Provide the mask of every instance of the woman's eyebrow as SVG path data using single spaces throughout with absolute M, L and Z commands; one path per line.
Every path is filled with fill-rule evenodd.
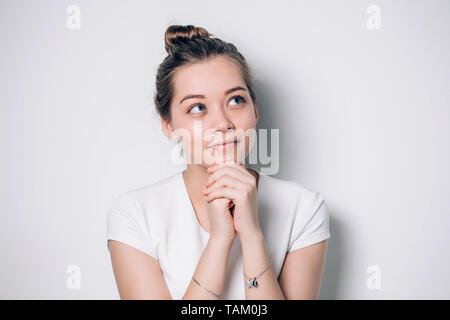
M 204 95 L 196 94 L 190 94 L 192 95 L 188 95 L 181 99 L 180 103 L 181 105 L 183 101 L 187 99 L 196 98 L 200 98 L 205 99 L 205 97 Z M 232 88 L 224 92 L 225 95 L 227 95 L 233 92 L 238 90 L 242 90 L 247 91 L 245 88 L 238 86 L 233 88 Z
M 227 95 L 233 92 L 238 90 L 242 90 L 247 91 L 245 88 L 238 86 L 233 88 L 232 88 L 224 92 L 226 93 L 223 94 Z

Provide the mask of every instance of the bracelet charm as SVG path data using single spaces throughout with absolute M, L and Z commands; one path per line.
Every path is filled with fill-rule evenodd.
M 272 259 L 270 259 L 270 261 L 267 267 L 261 272 L 258 275 L 254 277 L 248 277 L 244 272 L 244 276 L 246 279 L 247 288 L 259 287 L 258 286 L 258 284 L 257 279 L 258 279 L 268 270 L 271 265 Z
M 249 288 L 253 287 L 257 287 L 258 285 L 256 278 L 256 277 L 252 280 L 247 280 L 247 287 Z

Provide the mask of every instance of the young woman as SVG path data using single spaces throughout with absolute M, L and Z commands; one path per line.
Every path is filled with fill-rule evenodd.
M 257 127 L 258 111 L 249 66 L 234 45 L 215 38 L 202 27 L 172 25 L 165 32 L 165 45 L 168 55 L 158 68 L 154 102 L 161 118 L 162 130 L 167 137 L 181 141 L 187 169 L 150 185 L 122 193 L 112 204 L 107 217 L 107 241 L 111 256 L 114 273 L 121 299 L 317 299 L 326 258 L 327 243 L 329 238 L 329 215 L 322 194 L 305 188 L 296 182 L 278 179 L 246 167 L 244 160 L 251 147 L 250 139 L 244 133 Z

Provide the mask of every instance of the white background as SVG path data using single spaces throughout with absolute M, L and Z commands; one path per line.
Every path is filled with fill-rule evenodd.
M 169 24 L 191 24 L 202 26 L 219 38 L 234 43 L 246 58 L 254 72 L 257 95 L 262 107 L 259 128 L 280 128 L 280 170 L 274 177 L 298 181 L 306 187 L 323 193 L 331 212 L 329 248 L 320 299 L 450 299 L 450 243 L 449 239 L 450 187 L 450 2 L 446 1 L 138 1 L 41 1 L 0 1 L 0 16 L 0 299 L 117 299 L 118 294 L 106 245 L 106 213 L 112 200 L 121 192 L 149 184 L 180 170 L 170 162 L 171 142 L 163 135 L 152 100 L 157 66 L 165 56 L 164 33 Z M 77 4 L 81 10 L 81 30 L 67 29 L 67 6 Z M 368 30 L 366 9 L 374 3 L 381 9 L 381 29 Z M 66 269 L 75 264 L 81 269 L 81 289 L 68 290 Z M 381 272 L 381 289 L 369 290 L 367 267 L 377 265 Z

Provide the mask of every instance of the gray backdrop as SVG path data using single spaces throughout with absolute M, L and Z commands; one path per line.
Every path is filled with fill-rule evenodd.
M 121 192 L 149 184 L 181 169 L 170 161 L 171 142 L 163 135 L 152 101 L 156 69 L 166 54 L 163 39 L 165 29 L 171 24 L 194 24 L 237 46 L 253 68 L 257 94 L 262 106 L 259 128 L 280 128 L 280 168 L 275 177 L 298 181 L 306 187 L 323 193 L 331 212 L 331 236 L 320 298 L 325 299 L 383 299 L 450 298 L 449 192 L 450 134 L 450 1 L 444 1 L 168 1 L 14 1 L 0 1 L 0 213 L 0 299 L 117 299 L 118 294 L 106 245 L 106 213 L 112 200 Z

